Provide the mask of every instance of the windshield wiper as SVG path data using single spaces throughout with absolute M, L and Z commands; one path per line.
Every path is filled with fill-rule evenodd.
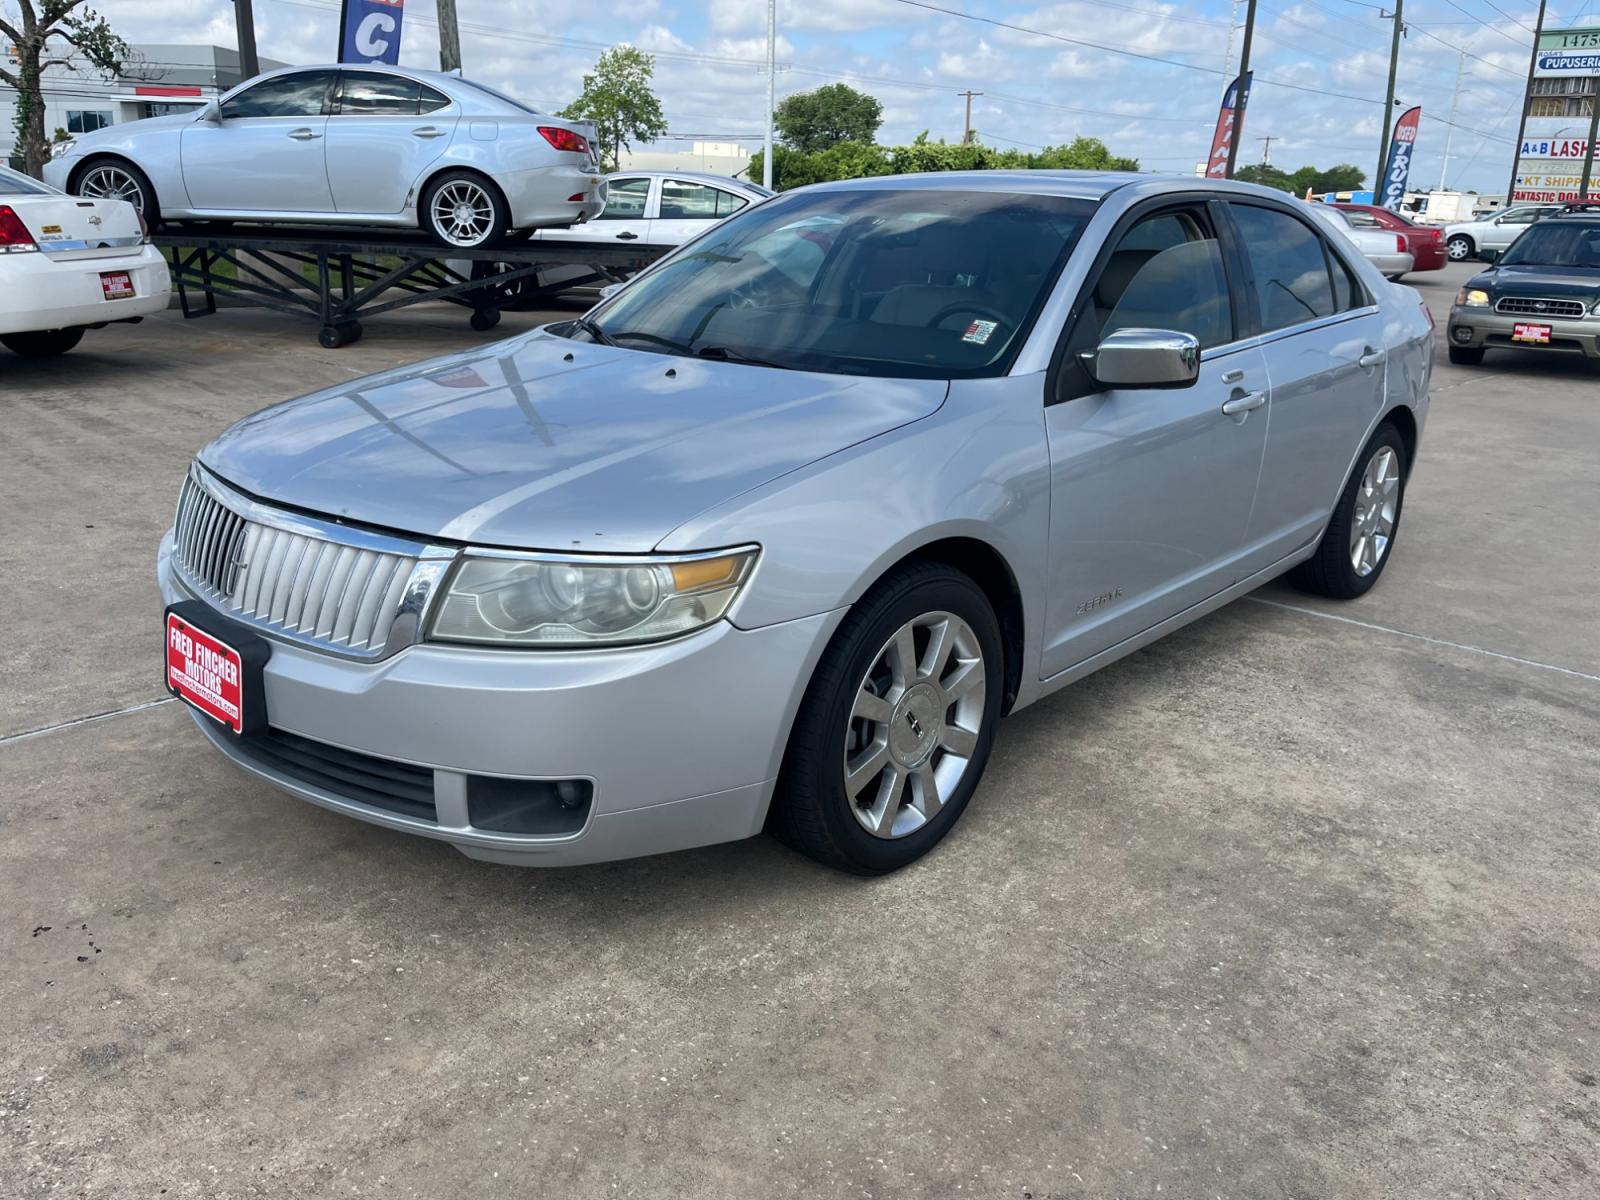
M 693 353 L 691 346 L 666 337 L 643 331 L 620 331 L 609 335 L 613 344 L 631 340 L 642 341 L 659 346 L 673 353 L 690 357 Z
M 584 315 L 576 318 L 573 322 L 574 326 L 586 333 L 594 342 L 604 345 L 615 345 L 614 339 L 602 330 L 588 317 Z
M 755 365 L 779 369 L 793 369 L 785 364 L 747 355 L 731 350 L 725 346 L 700 346 L 695 352 L 698 357 L 744 365 Z

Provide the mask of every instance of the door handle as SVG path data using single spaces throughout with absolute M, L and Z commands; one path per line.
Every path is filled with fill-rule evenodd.
M 618 240 L 636 240 L 639 235 L 630 231 L 624 231 L 615 235 Z
M 1223 404 L 1221 411 L 1227 415 L 1235 415 L 1244 414 L 1264 406 L 1267 401 L 1267 395 L 1265 391 L 1257 391 L 1233 398 Z
M 1365 351 L 1358 359 L 1358 365 L 1365 369 L 1381 365 L 1385 359 L 1384 352 L 1368 346 Z
M 430 126 L 424 126 L 412 130 L 412 135 L 419 138 L 428 139 L 440 137 L 445 135 L 445 131 L 436 127 Z
M 321 137 L 322 135 L 307 127 L 302 127 L 290 131 L 287 136 L 293 139 L 303 141 L 316 139 Z

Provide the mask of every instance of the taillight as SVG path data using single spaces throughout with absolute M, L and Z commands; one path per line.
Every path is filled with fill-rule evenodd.
M 589 143 L 583 136 L 570 129 L 559 127 L 548 127 L 540 126 L 538 131 L 552 147 L 558 151 L 587 154 L 589 150 Z
M 1398 252 L 1403 253 L 1408 252 L 1408 244 L 1404 235 L 1396 234 L 1396 248 Z
M 145 243 L 149 242 L 150 233 L 149 226 L 141 211 L 136 209 L 135 212 L 142 238 Z
M 11 206 L 0 205 L 0 253 L 13 253 L 37 251 L 38 247 L 34 237 Z

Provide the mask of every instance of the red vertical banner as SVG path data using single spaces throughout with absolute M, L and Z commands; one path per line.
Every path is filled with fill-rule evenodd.
M 1243 78 L 1242 94 L 1238 77 L 1230 83 L 1225 91 L 1216 126 L 1206 171 L 1207 178 L 1227 178 L 1230 150 L 1241 133 L 1253 73 L 1247 73 Z

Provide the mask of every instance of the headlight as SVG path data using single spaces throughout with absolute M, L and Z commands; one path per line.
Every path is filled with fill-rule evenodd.
M 469 555 L 461 560 L 452 573 L 429 635 L 435 641 L 538 647 L 569 647 L 648 642 L 680 635 L 716 622 L 727 611 L 752 569 L 758 550 L 747 548 L 701 555 L 638 558 L 528 557 Z
M 78 149 L 75 140 L 70 138 L 51 143 L 51 157 L 57 159 L 69 157 L 77 153 Z
M 1456 300 L 1457 305 L 1468 307 L 1490 307 L 1490 298 L 1488 292 L 1480 289 L 1464 289 L 1458 293 Z

